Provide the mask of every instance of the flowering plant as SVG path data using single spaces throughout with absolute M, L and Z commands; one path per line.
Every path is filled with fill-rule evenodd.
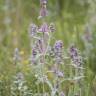
M 84 77 L 83 72 L 82 58 L 77 48 L 73 45 L 69 48 L 69 51 L 66 51 L 66 49 L 64 47 L 63 41 L 61 40 L 56 40 L 54 44 L 52 46 L 51 41 L 53 37 L 53 33 L 55 33 L 56 27 L 55 29 L 55 24 L 53 23 L 48 24 L 46 21 L 45 17 L 48 16 L 47 5 L 48 0 L 40 0 L 41 10 L 40 8 L 40 13 L 38 19 L 42 19 L 42 25 L 38 27 L 36 24 L 32 23 L 29 26 L 28 33 L 29 31 L 30 42 L 31 54 L 29 59 L 30 63 L 29 65 L 34 74 L 33 74 L 36 79 L 35 83 L 37 87 L 36 92 L 38 92 L 33 94 L 37 94 L 37 93 L 39 94 L 35 96 L 65 96 L 65 94 L 69 94 L 68 96 L 72 94 L 75 96 L 77 96 L 76 93 L 79 96 L 81 96 L 81 88 L 80 83 L 81 85 L 81 79 Z M 65 92 L 64 88 L 66 89 L 68 89 L 61 85 L 65 83 L 63 82 L 67 82 L 69 83 L 74 82 L 73 84 L 74 88 L 78 88 L 72 92 L 70 88 L 69 89 L 69 93 Z M 18 49 L 16 47 L 15 51 L 14 56 L 15 63 L 17 60 L 19 63 L 22 58 L 20 57 Z M 26 91 L 28 91 L 28 87 L 26 85 Z M 65 64 L 66 62 L 67 61 L 71 64 Z M 66 68 L 67 68 L 69 72 L 66 72 Z M 22 83 L 23 90 L 25 88 Z M 24 80 L 19 81 L 22 82 L 24 82 Z M 25 96 L 29 95 L 27 94 L 28 95 L 23 95 Z M 42 87 L 41 89 L 39 88 Z M 47 92 L 46 90 L 47 87 Z M 71 58 L 71 62 L 70 60 Z M 30 93 L 32 94 L 34 93 Z M 41 94 L 43 95 L 40 95 Z

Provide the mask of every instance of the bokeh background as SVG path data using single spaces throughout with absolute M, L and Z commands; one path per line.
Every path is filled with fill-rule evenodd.
M 86 73 L 85 71 L 86 76 L 85 85 L 90 87 L 89 91 L 90 89 L 91 95 L 89 96 L 96 96 L 96 71 L 96 0 L 48 0 L 48 4 L 47 4 L 49 16 L 46 18 L 47 22 L 54 22 L 56 26 L 56 33 L 55 31 L 54 36 L 56 39 L 60 39 L 63 40 L 65 49 L 66 48 L 68 48 L 70 44 L 75 43 L 76 46 L 80 49 L 84 56 L 84 65 L 86 69 Z M 4 78 L 6 81 L 6 78 L 10 78 L 9 74 L 7 77 L 8 72 L 10 74 L 12 74 L 12 58 L 14 50 L 14 48 L 18 47 L 23 53 L 24 51 L 25 58 L 27 57 L 30 52 L 30 50 L 29 52 L 30 46 L 28 32 L 28 28 L 29 24 L 33 22 L 38 25 L 40 24 L 40 20 L 37 19 L 38 15 L 39 17 L 39 13 L 40 7 L 39 0 L 0 0 L 0 78 L 2 78 L 2 76 L 6 76 Z M 84 39 L 84 35 L 86 38 L 86 35 L 90 36 L 88 38 L 90 39 L 86 40 Z

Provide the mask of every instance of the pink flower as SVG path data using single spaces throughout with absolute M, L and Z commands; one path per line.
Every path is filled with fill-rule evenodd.
M 42 4 L 46 4 L 47 2 L 47 0 L 40 0 L 41 5 Z
M 48 13 L 47 9 L 44 7 L 42 7 L 40 11 L 40 14 L 38 18 L 46 17 Z
M 42 32 L 49 32 L 49 28 L 47 24 L 48 23 L 43 23 L 43 25 L 41 25 L 40 29 L 37 31 Z
M 40 0 L 41 6 L 40 13 L 38 19 L 43 18 L 41 17 L 46 17 L 48 13 L 47 10 L 46 6 L 47 2 L 47 0 Z

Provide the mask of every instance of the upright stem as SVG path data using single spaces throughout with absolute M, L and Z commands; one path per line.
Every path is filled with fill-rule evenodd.
M 42 56 L 41 60 L 42 58 L 41 67 L 42 65 L 41 70 L 42 68 L 41 72 L 42 71 L 43 83 L 43 95 L 45 91 L 45 90 L 44 86 L 45 88 L 44 84 L 44 70 L 45 58 L 44 51 L 45 53 L 45 44 L 44 39 L 45 33 L 43 31 L 42 42 L 42 54 L 43 52 Z

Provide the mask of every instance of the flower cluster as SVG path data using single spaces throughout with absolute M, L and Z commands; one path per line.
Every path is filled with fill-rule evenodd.
M 31 23 L 29 26 L 29 29 L 28 29 L 30 37 L 35 37 L 35 39 L 38 33 L 43 33 L 54 32 L 55 31 L 55 27 L 54 23 L 50 23 L 49 26 L 46 22 L 42 22 L 44 23 L 39 27 L 38 28 L 35 24 Z
M 78 49 L 73 45 L 72 45 L 69 50 L 70 52 L 69 51 L 70 55 L 71 59 L 72 59 L 73 63 L 74 64 L 78 67 L 80 67 L 82 63 L 82 59 L 80 55 L 79 54 Z
M 41 32 L 49 32 L 49 29 L 48 24 L 44 22 L 41 26 L 38 31 Z
M 38 18 L 46 17 L 48 13 L 47 11 L 46 4 L 47 4 L 47 0 L 40 0 L 41 7 L 40 12 L 40 14 Z
M 62 62 L 62 55 L 63 43 L 61 40 L 57 40 L 59 41 L 56 41 L 54 47 L 55 59 L 56 63 L 59 64 Z
M 28 29 L 30 37 L 33 37 L 30 39 L 34 38 L 35 39 L 35 43 L 34 41 L 32 45 L 31 43 L 32 52 L 31 56 L 31 60 L 33 64 L 35 63 L 36 65 L 37 59 L 36 61 L 37 53 L 40 55 L 43 55 L 47 53 L 45 52 L 47 52 L 49 47 L 48 43 L 50 42 L 48 42 L 50 39 L 49 33 L 50 34 L 55 31 L 55 27 L 54 23 L 50 23 L 49 25 L 44 21 L 41 26 L 38 27 L 37 25 L 33 24 L 33 23 L 29 25 L 29 31 Z M 46 0 L 42 0 L 40 1 L 41 3 L 39 4 L 43 5 L 41 4 L 45 4 L 48 2 Z M 41 60 L 39 61 L 43 62 L 43 56 L 39 56 L 41 57 Z
M 37 26 L 36 25 L 32 23 L 32 24 L 29 25 L 29 29 L 28 29 L 30 37 L 35 36 L 37 31 Z
M 55 73 L 57 76 L 58 77 L 64 77 L 64 73 L 58 70 L 56 70 Z

